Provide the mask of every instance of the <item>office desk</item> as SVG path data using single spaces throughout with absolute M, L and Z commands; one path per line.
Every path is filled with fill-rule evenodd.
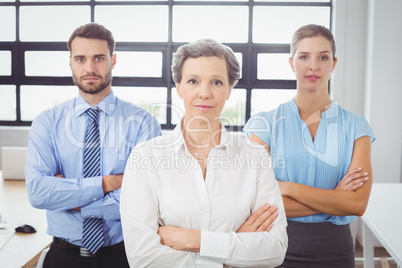
M 374 237 L 376 237 L 381 243 L 398 265 L 400 267 L 402 267 L 402 184 L 398 183 L 374 183 L 366 213 L 362 216 L 363 228 L 363 242 L 364 264 L 364 268 L 374 268 Z
M 35 234 L 29 234 L 15 233 L 15 234 L 0 251 L 0 267 L 7 268 L 32 267 L 36 262 L 42 250 L 48 246 L 52 242 L 52 237 L 46 233 L 47 224 L 46 217 L 46 211 L 33 208 L 29 203 L 26 188 L 25 181 L 17 181 L 3 180 L 0 172 L 0 212 L 8 220 L 8 226 L 5 228 L 12 229 L 23 224 L 28 224 L 33 226 L 37 231 Z

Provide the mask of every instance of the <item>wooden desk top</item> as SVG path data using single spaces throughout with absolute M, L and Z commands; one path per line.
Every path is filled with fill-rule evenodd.
M 365 213 L 362 217 L 362 219 L 381 243 L 400 266 L 402 266 L 402 211 L 402 183 L 374 183 L 371 193 L 368 206 Z
M 16 233 L 4 246 L 0 251 L 0 267 L 5 268 L 30 267 L 36 262 L 42 250 L 48 246 L 52 242 L 52 237 L 46 233 L 47 224 L 46 215 L 46 211 L 33 208 L 29 203 L 24 180 L 18 181 L 3 180 L 0 171 L 0 212 L 8 221 L 7 229 L 12 229 L 24 224 L 28 224 L 34 227 L 38 231 L 33 234 L 28 234 Z

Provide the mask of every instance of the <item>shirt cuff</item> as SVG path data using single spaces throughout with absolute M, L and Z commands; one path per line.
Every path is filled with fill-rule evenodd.
M 230 250 L 230 246 L 231 234 L 229 233 L 219 232 L 201 231 L 201 235 L 200 256 L 203 257 L 207 257 L 225 259 L 229 259 Z
M 83 218 L 103 218 L 103 214 L 100 206 L 94 203 L 91 203 L 91 204 L 81 207 L 81 214 Z
M 82 184 L 84 200 L 84 201 L 89 204 L 89 205 L 81 207 L 81 212 L 84 218 L 89 218 L 92 216 L 99 218 L 103 216 L 100 215 L 102 215 L 101 210 L 99 205 L 91 205 L 95 203 L 94 202 L 103 200 L 104 195 L 102 185 L 102 176 L 96 176 L 98 177 L 84 178 L 82 180 Z

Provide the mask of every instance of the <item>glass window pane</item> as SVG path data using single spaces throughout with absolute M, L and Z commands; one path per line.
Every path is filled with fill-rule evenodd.
M 20 9 L 20 37 L 21 41 L 67 41 L 71 34 L 77 27 L 89 22 L 90 22 L 90 6 L 22 6 Z
M 184 116 L 184 111 L 185 113 L 184 107 L 183 100 L 178 96 L 176 87 L 172 88 L 172 108 L 171 106 L 172 112 L 172 124 L 177 124 L 179 123 L 181 118 Z
M 219 2 L 246 2 L 249 0 L 219 0 Z M 176 2 L 183 2 L 181 1 L 190 2 L 198 2 L 201 0 L 173 0 Z
M 168 40 L 168 6 L 160 6 L 157 5 L 153 6 L 95 6 L 95 22 L 99 23 L 111 30 L 116 41 L 119 42 L 125 41 L 130 42 L 164 42 Z
M 22 2 L 66 2 L 66 0 L 19 0 Z M 88 2 L 91 0 L 68 0 L 68 2 Z
M 123 76 L 146 77 L 162 77 L 162 52 L 125 52 L 119 51 L 115 53 L 117 56 L 115 68 L 113 70 L 113 76 Z
M 236 88 L 232 90 L 229 100 L 226 101 L 224 108 L 221 114 L 221 119 L 224 125 L 243 125 L 245 124 L 246 102 L 246 90 L 244 89 L 236 89 Z
M 248 7 L 242 6 L 173 6 L 173 42 L 185 42 L 194 41 L 203 38 L 211 38 L 221 42 L 238 43 L 244 43 L 248 41 Z
M 261 53 L 257 55 L 257 79 L 280 79 L 291 80 L 296 78 L 293 73 L 288 60 L 291 54 L 271 54 Z
M 229 100 L 226 101 L 224 108 L 221 115 L 222 122 L 226 125 L 243 125 L 245 122 L 245 116 L 246 94 L 246 89 L 238 89 L 233 89 Z M 178 124 L 183 116 L 185 111 L 183 101 L 177 94 L 176 88 L 172 88 L 172 124 Z
M 128 2 L 126 1 L 135 2 L 144 2 L 144 0 L 96 0 L 94 1 L 101 2 L 105 2 L 103 1 L 112 2 Z M 155 1 L 162 2 L 166 2 L 169 0 L 145 0 L 148 2 L 157 2 Z
M 28 76 L 71 76 L 71 70 L 69 66 L 69 52 L 65 51 L 26 51 L 25 54 L 25 74 Z
M 238 52 L 233 53 L 235 54 L 236 58 L 238 61 L 240 65 L 240 77 L 239 79 L 243 78 L 242 77 L 242 63 L 243 59 L 242 57 L 242 53 Z
M 0 0 L 0 2 L 15 2 L 15 0 Z
M 303 25 L 313 23 L 325 26 L 329 29 L 330 17 L 330 7 L 284 7 L 262 6 L 254 7 L 253 30 L 253 43 L 290 43 L 294 32 Z
M 281 104 L 286 102 L 293 98 L 296 94 L 296 90 L 283 90 L 261 89 L 252 89 L 251 108 L 251 116 L 264 111 L 269 111 L 277 108 Z
M 330 2 L 330 0 L 308 0 L 310 1 L 302 0 L 253 0 L 256 2 Z
M 15 7 L 9 6 L 2 6 L 4 7 L 0 7 L 0 41 L 15 41 L 16 39 L 16 16 Z
M 0 120 L 10 121 L 14 121 L 17 119 L 16 112 L 16 87 L 13 85 L 0 85 Z
M 0 75 L 5 76 L 10 76 L 12 72 L 11 65 L 11 51 L 0 51 Z
M 47 109 L 52 108 L 57 105 L 63 102 L 73 98 L 77 97 L 78 91 L 77 87 L 73 86 L 47 86 L 41 85 L 39 86 L 21 86 L 21 119 L 25 121 L 31 121 L 39 114 L 43 111 Z
M 113 90 L 116 96 L 124 100 L 132 103 L 140 107 L 145 109 L 154 115 L 157 119 L 160 124 L 166 124 L 167 96 L 167 88 L 139 87 L 113 87 Z

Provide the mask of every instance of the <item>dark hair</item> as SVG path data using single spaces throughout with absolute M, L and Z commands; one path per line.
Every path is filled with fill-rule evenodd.
M 174 53 L 171 67 L 172 75 L 174 82 L 180 83 L 182 78 L 182 71 L 184 62 L 189 58 L 197 58 L 203 56 L 209 57 L 210 56 L 216 56 L 225 59 L 228 71 L 228 76 L 229 84 L 234 87 L 237 83 L 239 79 L 240 75 L 240 66 L 231 48 L 211 39 L 201 39 L 182 46 Z
M 299 28 L 294 34 L 292 39 L 290 53 L 291 51 L 291 57 L 293 58 L 297 48 L 297 43 L 302 40 L 306 38 L 317 37 L 321 36 L 328 40 L 331 44 L 333 56 L 335 58 L 336 47 L 334 38 L 330 30 L 323 26 L 319 25 L 312 24 L 308 24 Z
M 101 25 L 96 23 L 88 23 L 77 28 L 71 35 L 68 41 L 67 46 L 69 51 L 71 52 L 71 44 L 73 40 L 77 37 L 87 38 L 92 39 L 98 39 L 107 41 L 110 54 L 112 57 L 115 47 L 115 41 L 112 34 L 108 29 Z

